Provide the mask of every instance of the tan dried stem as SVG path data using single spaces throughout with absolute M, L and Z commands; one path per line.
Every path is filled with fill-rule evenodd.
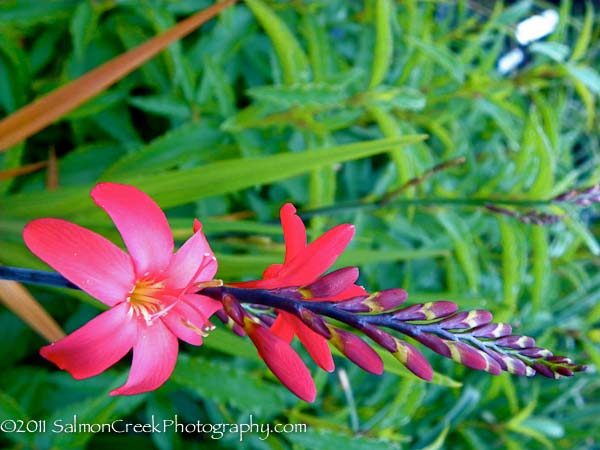
M 14 281 L 0 280 L 0 301 L 11 311 L 20 318 L 41 336 L 49 342 L 54 342 L 65 336 L 64 332 L 56 322 L 34 297 L 30 294 L 28 290 L 19 283 Z

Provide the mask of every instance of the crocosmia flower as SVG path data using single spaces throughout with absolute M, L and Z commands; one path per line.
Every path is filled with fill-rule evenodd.
M 280 216 L 285 242 L 285 256 L 283 264 L 275 264 L 268 267 L 263 274 L 263 279 L 259 280 L 232 284 L 237 287 L 268 289 L 310 285 L 332 266 L 354 236 L 354 226 L 349 224 L 338 225 L 326 232 L 307 246 L 307 236 L 305 227 L 292 204 L 288 203 L 281 208 Z M 297 317 L 287 312 L 280 310 L 276 319 L 270 329 L 271 332 L 287 342 L 291 342 L 295 334 L 316 363 L 323 369 L 330 372 L 334 370 L 334 363 L 327 340 L 307 326 Z M 354 284 L 358 275 L 358 270 L 353 270 L 353 280 L 348 283 L 348 287 L 334 297 L 318 298 L 306 298 L 311 301 L 325 300 L 330 301 L 337 301 L 366 294 L 363 288 Z
M 217 270 L 217 262 L 201 229 L 199 222 L 195 221 L 193 234 L 175 254 L 173 238 L 165 215 L 153 200 L 135 187 L 112 183 L 100 183 L 92 190 L 91 197 L 110 216 L 120 233 L 127 249 L 127 253 L 105 238 L 87 229 L 60 219 L 45 218 L 32 221 L 24 229 L 24 240 L 31 251 L 81 289 L 111 308 L 69 335 L 41 349 L 41 355 L 69 373 L 78 380 L 97 375 L 117 362 L 133 349 L 132 364 L 128 379 L 124 385 L 112 391 L 110 395 L 131 395 L 154 390 L 165 382 L 174 369 L 178 353 L 178 338 L 193 345 L 201 345 L 205 332 L 211 325 L 208 318 L 222 306 L 219 301 L 194 293 L 200 283 L 209 284 Z

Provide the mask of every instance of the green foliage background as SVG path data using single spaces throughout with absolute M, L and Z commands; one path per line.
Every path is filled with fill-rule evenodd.
M 306 210 L 362 199 L 371 202 L 442 161 L 464 155 L 467 163 L 436 175 L 383 208 L 333 209 L 310 220 L 311 237 L 340 222 L 355 223 L 358 235 L 339 263 L 360 265 L 362 283 L 370 290 L 405 287 L 412 301 L 446 299 L 457 302 L 462 309 L 485 308 L 523 334 L 535 336 L 540 344 L 589 365 L 589 372 L 559 381 L 477 373 L 425 351 L 438 373 L 432 384 L 419 381 L 392 360 L 383 376 L 368 375 L 340 357 L 336 366 L 348 375 L 350 390 L 345 390 L 339 373 L 325 374 L 310 363 L 319 393 L 314 405 L 299 401 L 271 377 L 251 345 L 219 327 L 200 348 L 184 347 L 173 377 L 157 392 L 133 397 L 111 398 L 106 394 L 123 381 L 130 363 L 126 360 L 96 378 L 78 382 L 37 356 L 43 341 L 6 309 L 0 310 L 0 418 L 60 419 L 102 423 L 119 418 L 132 423 L 174 417 L 192 423 L 248 423 L 250 413 L 256 423 L 308 423 L 307 433 L 245 436 L 243 443 L 235 433 L 215 441 L 209 436 L 181 434 L 95 434 L 9 433 L 0 435 L 3 447 L 16 449 L 127 448 L 377 449 L 386 448 L 435 449 L 600 449 L 597 417 L 600 412 L 600 282 L 597 208 L 561 210 L 541 205 L 542 211 L 569 214 L 563 222 L 542 228 L 486 211 L 478 199 L 545 200 L 576 187 L 600 182 L 598 119 L 600 32 L 598 15 L 590 6 L 574 8 L 570 1 L 561 2 L 559 28 L 548 40 L 532 45 L 529 64 L 507 78 L 496 73 L 497 58 L 515 44 L 512 37 L 517 22 L 544 5 L 522 0 L 509 7 L 499 2 L 371 1 L 284 1 L 249 0 L 233 7 L 64 119 L 0 156 L 4 170 L 44 159 L 53 146 L 59 155 L 60 188 L 47 191 L 43 173 L 0 181 L 0 264 L 44 268 L 25 248 L 19 234 L 27 221 L 41 216 L 63 217 L 91 228 L 120 243 L 113 226 L 87 196 L 99 179 L 131 183 L 149 192 L 166 210 L 178 240 L 190 236 L 193 217 L 200 217 L 221 265 L 218 276 L 229 281 L 256 278 L 267 265 L 282 260 L 283 250 L 276 212 L 287 200 Z M 209 1 L 12 0 L 0 3 L 0 115 L 5 115 L 173 25 L 178 20 L 209 5 Z M 99 303 L 76 291 L 31 287 L 32 292 L 68 332 L 99 313 Z

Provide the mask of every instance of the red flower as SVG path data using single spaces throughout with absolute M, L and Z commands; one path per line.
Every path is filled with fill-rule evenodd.
M 354 226 L 349 224 L 339 225 L 329 230 L 313 242 L 307 246 L 306 229 L 301 219 L 295 214 L 296 210 L 292 204 L 288 203 L 281 208 L 280 215 L 285 241 L 285 256 L 284 263 L 271 265 L 264 271 L 262 280 L 231 284 L 235 287 L 269 289 L 308 285 L 314 282 L 333 265 L 339 256 L 348 245 L 354 234 Z M 320 367 L 329 372 L 334 371 L 334 362 L 326 339 L 303 323 L 299 318 L 285 311 L 278 311 L 278 316 L 269 331 L 289 343 L 296 335 L 311 356 Z M 335 297 L 307 299 L 317 301 L 321 300 L 336 301 L 367 294 L 363 288 L 353 284 Z M 357 270 L 353 281 L 359 276 Z
M 134 187 L 112 183 L 100 183 L 93 189 L 91 195 L 95 202 L 109 214 L 120 232 L 129 254 L 98 234 L 67 221 L 49 218 L 32 221 L 24 229 L 24 240 L 32 252 L 76 285 L 111 308 L 66 337 L 41 349 L 41 355 L 67 371 L 77 380 L 97 375 L 116 363 L 133 348 L 133 359 L 130 374 L 124 386 L 112 391 L 110 395 L 131 395 L 153 390 L 161 386 L 174 370 L 178 352 L 178 338 L 193 345 L 201 345 L 203 332 L 210 324 L 207 319 L 221 307 L 221 303 L 208 297 L 192 293 L 194 284 L 211 280 L 217 269 L 217 263 L 197 221 L 194 235 L 173 255 L 173 238 L 165 215 L 151 198 Z

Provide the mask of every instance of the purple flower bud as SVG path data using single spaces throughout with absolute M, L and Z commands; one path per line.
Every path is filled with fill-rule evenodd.
M 532 363 L 532 368 L 538 373 L 548 378 L 550 378 L 554 379 L 558 378 L 558 374 L 554 372 L 551 368 L 543 364 L 539 363 Z
M 572 364 L 572 360 L 570 358 L 563 356 L 555 355 L 545 358 L 549 362 L 555 363 Z
M 449 349 L 453 360 L 461 364 L 476 370 L 483 370 L 491 373 L 498 374 L 502 371 L 499 365 L 491 360 L 486 354 L 464 343 L 453 341 L 445 341 Z
M 522 355 L 527 357 L 536 359 L 541 358 L 545 358 L 552 357 L 553 355 L 551 351 L 547 349 L 543 348 L 535 347 L 524 349 L 518 353 Z
M 275 321 L 275 319 L 274 317 L 267 314 L 257 314 L 257 316 L 261 321 L 264 324 L 268 327 L 272 326 Z
M 370 312 L 370 307 L 364 303 L 370 296 L 368 294 L 363 296 L 354 297 L 350 299 L 334 303 L 335 308 L 348 312 L 353 313 L 365 313 Z
M 241 326 L 236 323 L 233 323 L 231 328 L 233 332 L 237 335 L 241 337 L 243 337 L 247 335 L 245 331 Z
M 530 375 L 528 369 L 530 369 L 524 362 L 519 359 L 515 358 L 511 356 L 495 352 L 489 352 L 493 357 L 499 364 L 502 369 L 503 370 L 513 374 L 522 376 L 526 375 Z
M 396 341 L 394 337 L 388 333 L 370 324 L 365 324 L 359 328 L 363 332 L 374 341 L 390 352 L 394 353 L 397 349 L 396 345 Z
M 509 324 L 501 323 L 491 323 L 489 324 L 480 326 L 470 331 L 474 337 L 496 338 L 507 336 L 512 333 L 512 328 Z
M 339 350 L 349 359 L 364 370 L 378 375 L 382 374 L 384 369 L 383 362 L 378 354 L 365 342 L 357 336 L 350 332 L 329 326 L 332 344 Z
M 223 309 L 221 309 L 217 311 L 216 310 L 215 315 L 223 324 L 227 324 L 229 322 L 230 318 L 227 314 Z
M 222 298 L 223 309 L 224 309 L 228 316 L 232 318 L 237 324 L 243 327 L 244 325 L 244 319 L 247 315 L 246 311 L 244 310 L 242 306 L 232 295 L 228 294 L 224 294 Z
M 298 316 L 302 321 L 305 324 L 314 331 L 327 339 L 331 339 L 331 334 L 329 329 L 325 321 L 322 317 L 303 307 L 299 307 L 297 310 L 299 315 Z
M 414 337 L 416 340 L 428 347 L 435 352 L 451 359 L 451 353 L 449 348 L 446 344 L 445 340 L 434 335 L 425 333 L 423 333 L 415 336 Z
M 503 337 L 496 340 L 495 343 L 500 346 L 511 348 L 520 349 L 530 348 L 535 346 L 535 340 L 529 336 L 511 335 L 509 336 Z
M 492 314 L 486 310 L 472 310 L 474 311 L 460 312 L 439 322 L 443 329 L 469 329 L 480 325 L 487 324 L 493 320 Z
M 390 289 L 377 292 L 368 297 L 363 303 L 368 306 L 370 312 L 383 312 L 393 310 L 397 308 L 406 301 L 408 295 L 405 289 L 397 288 L 395 289 Z
M 396 339 L 397 351 L 392 353 L 394 357 L 420 378 L 430 382 L 433 377 L 433 369 L 425 357 L 412 345 L 406 342 Z
M 335 307 L 344 311 L 355 313 L 369 313 L 367 312 L 378 313 L 388 311 L 396 308 L 406 301 L 408 295 L 405 290 L 398 288 L 376 292 L 367 296 L 363 296 L 355 297 L 351 299 L 335 303 Z
M 565 367 L 560 366 L 555 368 L 555 371 L 559 374 L 563 376 L 567 376 L 568 377 L 573 376 L 574 372 L 570 369 L 566 367 Z
M 358 278 L 359 274 L 358 268 L 354 267 L 348 267 L 344 268 L 341 268 L 323 276 L 314 282 L 298 289 L 301 294 L 306 298 L 324 298 L 336 296 L 352 286 Z
M 422 304 L 418 304 L 409 306 L 394 312 L 391 316 L 396 320 L 402 321 L 421 320 L 431 320 L 446 316 L 453 313 L 458 309 L 457 305 L 451 302 L 443 301 L 437 301 Z

